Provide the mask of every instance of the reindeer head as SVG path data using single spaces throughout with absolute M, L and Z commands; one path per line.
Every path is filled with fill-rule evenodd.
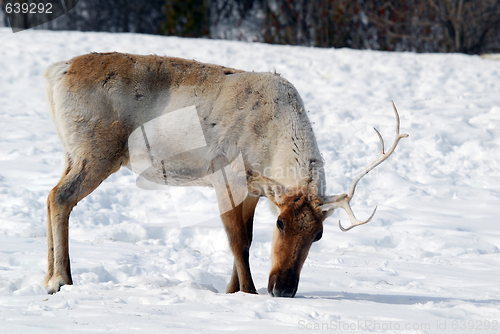
M 268 291 L 270 295 L 277 297 L 293 297 L 297 290 L 301 268 L 307 256 L 312 243 L 321 239 L 323 231 L 323 224 L 326 214 L 321 210 L 319 197 L 315 195 L 311 197 L 305 192 L 289 189 L 274 181 L 269 180 L 265 186 L 266 195 L 278 209 L 279 213 L 273 233 L 272 252 L 272 269 L 269 278 Z
M 293 297 L 297 291 L 300 273 L 312 243 L 320 240 L 323 232 L 323 221 L 332 213 L 334 209 L 340 207 L 346 210 L 351 222 L 351 227 L 343 228 L 339 220 L 339 228 L 345 232 L 356 226 L 368 223 L 375 214 L 376 208 L 368 219 L 360 221 L 356 218 L 350 206 L 350 201 L 354 195 L 356 185 L 362 177 L 388 158 L 392 154 L 400 139 L 407 137 L 407 134 L 399 134 L 399 118 L 396 108 L 393 104 L 397 120 L 396 137 L 393 145 L 388 152 L 384 152 L 384 144 L 380 133 L 375 129 L 379 137 L 381 145 L 381 151 L 379 157 L 354 178 L 348 194 L 323 197 L 318 195 L 314 188 L 289 189 L 275 180 L 263 177 L 261 181 L 266 195 L 279 210 L 279 214 L 274 230 L 272 252 L 272 267 L 269 278 L 268 293 L 273 296 L 280 297 Z

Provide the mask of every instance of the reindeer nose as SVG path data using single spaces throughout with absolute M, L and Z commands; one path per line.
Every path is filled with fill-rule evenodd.
M 268 287 L 268 292 L 271 296 L 276 297 L 286 297 L 291 298 L 295 296 L 298 286 L 298 276 L 295 271 L 291 270 L 286 270 L 282 275 L 272 274 L 270 275 Z

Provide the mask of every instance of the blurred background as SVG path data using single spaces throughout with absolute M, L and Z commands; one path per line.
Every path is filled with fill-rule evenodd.
M 35 28 L 38 29 L 120 32 L 129 32 L 203 38 L 323 47 L 422 52 L 458 52 L 470 54 L 497 53 L 500 49 L 500 0 L 407 0 L 393 1 L 371 0 L 158 0 L 140 1 L 118 0 L 65 0 L 68 8 L 75 7 L 67 14 Z M 0 26 L 9 26 L 4 4 L 8 0 L 0 0 L 2 7 L 0 11 Z

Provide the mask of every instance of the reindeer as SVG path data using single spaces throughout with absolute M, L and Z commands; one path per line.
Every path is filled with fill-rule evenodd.
M 384 152 L 383 138 L 377 130 L 381 146 L 380 156 L 353 180 L 348 194 L 329 196 L 325 195 L 325 181 L 323 161 L 302 101 L 294 86 L 278 74 L 247 72 L 225 67 L 176 58 L 115 53 L 91 53 L 51 65 L 46 72 L 48 105 L 65 153 L 65 170 L 60 180 L 48 196 L 47 242 L 48 246 L 48 268 L 44 283 L 50 294 L 58 292 L 61 286 L 72 284 L 69 255 L 68 222 L 71 209 L 110 175 L 125 166 L 145 175 L 146 179 L 156 182 L 160 179 L 168 185 L 180 186 L 201 185 L 215 187 L 222 219 L 234 258 L 232 275 L 226 293 L 238 292 L 256 293 L 249 265 L 249 251 L 252 240 L 254 212 L 260 197 L 267 196 L 278 212 L 272 243 L 272 269 L 269 277 L 268 294 L 280 297 L 293 297 L 297 290 L 300 272 L 312 244 L 322 238 L 324 220 L 338 207 L 345 209 L 352 224 L 347 228 L 339 227 L 344 231 L 369 222 L 375 213 L 363 221 L 357 220 L 350 206 L 356 185 L 361 178 L 391 155 L 404 134 L 399 134 L 399 116 L 393 103 L 397 121 L 396 138 L 389 152 Z M 152 144 L 145 135 L 145 124 L 153 124 L 163 115 L 178 115 L 169 119 L 174 125 L 182 125 L 183 117 L 195 109 L 205 144 L 184 153 L 177 150 L 190 136 L 163 142 L 158 149 L 164 153 L 160 164 L 151 157 L 152 169 L 136 168 L 132 158 L 132 135 L 142 132 L 150 154 Z M 223 193 L 235 194 L 235 188 L 218 180 L 214 175 L 235 161 L 240 161 L 244 169 L 244 196 L 237 201 Z M 228 198 L 232 202 L 228 210 Z

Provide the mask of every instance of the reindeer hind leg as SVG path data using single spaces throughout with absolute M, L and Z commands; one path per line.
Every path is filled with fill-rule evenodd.
M 47 259 L 48 267 L 46 275 L 43 284 L 47 287 L 49 282 L 53 275 L 54 270 L 54 250 L 53 239 L 52 228 L 50 208 L 50 195 L 47 200 L 47 237 L 48 255 Z M 66 166 L 65 171 L 61 178 L 60 183 L 64 177 L 68 174 L 71 168 L 71 160 L 66 152 Z
M 69 215 L 74 206 L 81 200 L 97 188 L 97 186 L 109 176 L 120 168 L 121 162 L 116 157 L 103 160 L 102 156 L 97 159 L 90 155 L 84 159 L 75 159 L 66 171 L 57 185 L 53 188 L 48 197 L 48 225 L 47 229 L 48 255 L 48 268 L 46 277 L 44 282 L 50 294 L 54 293 L 58 291 L 62 285 L 72 285 L 72 280 L 70 268 L 69 249 Z

